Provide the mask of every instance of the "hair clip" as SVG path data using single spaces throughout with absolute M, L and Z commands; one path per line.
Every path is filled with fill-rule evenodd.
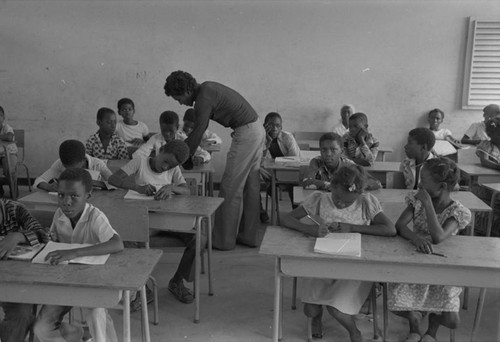
M 356 191 L 356 186 L 354 182 L 353 184 L 348 187 L 348 191 L 351 192 Z

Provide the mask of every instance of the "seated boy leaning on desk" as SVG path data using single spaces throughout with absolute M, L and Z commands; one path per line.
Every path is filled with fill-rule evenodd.
M 57 250 L 49 253 L 46 258 L 50 263 L 55 265 L 78 257 L 116 253 L 122 251 L 124 247 L 121 238 L 111 226 L 106 216 L 98 209 L 86 201 L 90 198 L 92 187 L 92 180 L 90 175 L 86 170 L 79 168 L 68 168 L 60 174 L 58 186 L 58 193 L 59 209 L 55 212 L 50 232 L 53 241 L 68 243 L 83 243 L 92 244 L 92 246 L 68 250 Z M 83 328 L 62 322 L 63 317 L 72 309 L 68 306 L 43 305 L 34 324 L 34 333 L 41 342 L 58 341 L 78 342 L 82 340 Z M 113 322 L 106 309 L 102 308 L 82 308 L 91 334 L 95 342 L 113 342 L 117 340 Z
M 194 128 L 195 120 L 195 113 L 194 108 L 188 108 L 185 112 L 183 119 L 183 125 L 182 129 L 186 136 L 190 135 Z M 222 143 L 222 139 L 215 133 L 210 131 L 208 129 L 203 133 L 202 140 L 200 146 L 203 147 Z
M 31 215 L 20 203 L 10 200 L 1 198 L 0 201 L 0 259 L 6 259 L 17 245 L 23 243 L 35 246 L 48 241 L 48 232 Z M 24 341 L 28 331 L 34 319 L 33 314 L 33 305 L 29 304 L 13 303 L 0 303 L 0 308 L 3 308 L 4 314 L 4 319 L 0 323 L 0 340 L 7 342 L 15 342 Z
M 130 189 L 149 196 L 153 196 L 157 200 L 163 200 L 169 198 L 172 194 L 189 195 L 190 192 L 182 175 L 179 165 L 183 164 L 189 157 L 189 148 L 185 142 L 178 140 L 172 140 L 160 148 L 159 152 L 153 157 L 147 157 L 140 155 L 136 155 L 134 159 L 113 174 L 109 179 L 110 184 L 121 188 Z M 184 303 L 193 303 L 193 294 L 184 284 L 183 279 L 191 283 L 194 279 L 194 268 L 196 241 L 195 235 L 193 234 L 174 232 L 163 232 L 169 235 L 180 239 L 187 245 L 176 272 L 170 281 L 168 287 L 169 291 L 180 301 Z M 205 246 L 206 242 L 206 235 L 202 232 L 202 237 L 201 246 Z M 135 175 L 134 180 L 130 180 L 129 175 Z
M 179 130 L 179 117 L 174 111 L 165 111 L 160 116 L 159 121 L 161 133 L 158 133 L 154 135 L 133 154 L 133 157 L 140 155 L 144 157 L 148 157 L 153 153 L 158 154 L 160 148 L 167 143 L 175 139 L 184 141 L 187 137 L 185 133 Z M 210 154 L 206 151 L 198 147 L 192 158 L 193 165 L 199 165 L 207 162 L 211 160 Z
M 99 180 L 93 180 L 93 186 L 102 188 L 106 185 L 101 181 L 107 181 L 109 177 L 112 173 L 106 165 L 104 161 L 90 156 L 85 153 L 85 146 L 79 140 L 65 140 L 59 147 L 59 159 L 55 161 L 47 171 L 35 179 L 34 187 L 40 189 L 50 192 L 57 192 L 58 188 L 58 179 L 62 172 L 67 168 L 81 168 L 98 172 L 99 176 Z

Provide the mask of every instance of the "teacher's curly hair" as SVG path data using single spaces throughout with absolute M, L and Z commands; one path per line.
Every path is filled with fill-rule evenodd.
M 177 96 L 186 94 L 188 92 L 193 92 L 197 85 L 195 78 L 190 74 L 186 72 L 178 70 L 171 73 L 167 78 L 164 87 L 165 94 L 168 96 Z

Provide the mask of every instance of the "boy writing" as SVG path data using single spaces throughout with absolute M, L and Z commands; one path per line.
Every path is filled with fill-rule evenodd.
M 0 259 L 6 259 L 12 251 L 18 244 L 23 243 L 35 246 L 42 242 L 46 242 L 48 239 L 47 231 L 43 228 L 20 203 L 6 199 L 0 199 Z M 24 341 L 28 331 L 34 319 L 32 312 L 34 307 L 30 304 L 10 303 L 0 303 L 0 307 L 4 310 L 5 316 L 2 322 L 0 322 L 0 340 L 7 342 L 15 342 Z
M 371 166 L 377 157 L 379 142 L 368 131 L 368 123 L 367 116 L 363 113 L 358 112 L 349 117 L 349 132 L 343 136 L 344 139 L 345 155 L 357 164 L 364 166 Z
M 68 243 L 93 244 L 91 246 L 67 250 L 57 250 L 49 253 L 45 259 L 54 265 L 76 258 L 76 257 L 117 253 L 123 250 L 123 244 L 121 238 L 111 226 L 106 216 L 98 209 L 86 201 L 91 197 L 92 183 L 92 178 L 86 170 L 79 168 L 68 168 L 61 173 L 58 184 L 58 195 L 59 209 L 55 212 L 50 232 L 53 241 Z M 83 328 L 62 322 L 64 315 L 70 311 L 72 307 L 52 305 L 42 305 L 34 327 L 35 334 L 41 342 L 58 341 L 80 341 L 83 334 Z M 96 342 L 118 341 L 112 320 L 104 308 L 82 308 L 92 336 Z
M 86 142 L 86 151 L 90 156 L 105 160 L 124 159 L 129 159 L 129 156 L 126 145 L 124 140 L 115 133 L 116 125 L 116 115 L 113 110 L 103 107 L 98 110 L 97 115 L 97 125 L 99 126 L 99 130 L 88 138 Z
M 49 169 L 40 176 L 35 179 L 34 186 L 36 188 L 51 192 L 56 192 L 58 188 L 57 185 L 57 179 L 66 168 L 81 168 L 99 172 L 100 174 L 100 179 L 107 181 L 108 177 L 112 174 L 106 165 L 104 161 L 90 156 L 85 153 L 85 146 L 79 140 L 67 140 L 60 144 L 59 153 L 60 159 L 56 160 Z M 94 186 L 102 187 L 103 183 L 98 180 L 94 181 L 93 180 Z
M 407 157 L 401 162 L 400 167 L 404 177 L 405 183 L 407 189 L 417 189 L 420 181 L 420 173 L 423 163 L 427 160 L 435 158 L 434 154 L 430 151 L 433 149 L 435 142 L 435 134 L 429 129 L 421 127 L 422 128 L 415 128 L 408 133 L 407 143 L 404 148 Z
M 183 131 L 188 137 L 193 130 L 195 121 L 195 112 L 193 108 L 188 108 L 185 112 L 183 119 Z M 212 132 L 207 129 L 203 134 L 202 139 L 200 146 L 202 147 L 216 144 L 221 144 L 222 142 L 221 138 L 216 134 Z
M 0 140 L 13 143 L 7 146 L 7 151 L 9 155 L 10 160 L 11 172 L 14 176 L 13 179 L 15 179 L 15 166 L 17 163 L 17 147 L 15 143 L 15 139 L 14 132 L 11 126 L 5 123 L 5 113 L 3 107 L 0 106 Z M 7 157 L 3 148 L 0 151 L 0 158 L 5 178 L 9 179 L 7 172 L 8 172 Z M 0 195 L 3 195 L 4 191 L 2 186 L 0 184 Z
M 172 194 L 189 195 L 189 190 L 183 177 L 179 165 L 183 164 L 189 157 L 189 148 L 183 141 L 177 140 L 172 140 L 160 148 L 158 153 L 153 157 L 145 156 L 138 154 L 131 161 L 116 172 L 109 179 L 110 184 L 121 188 L 130 189 L 149 196 L 153 196 L 157 200 L 163 200 L 169 198 Z M 181 239 L 187 245 L 177 270 L 173 277 L 169 282 L 168 287 L 169 291 L 180 301 L 184 303 L 193 303 L 193 294 L 184 284 L 183 279 L 191 283 L 194 279 L 194 265 L 196 245 L 196 240 L 194 234 L 168 232 L 168 234 Z M 202 232 L 202 246 L 206 245 L 206 236 Z M 132 181 L 129 175 L 136 175 Z
M 133 154 L 133 157 L 140 155 L 144 157 L 149 157 L 153 151 L 158 154 L 160 147 L 175 139 L 178 140 L 184 140 L 188 137 L 181 131 L 179 131 L 179 117 L 174 111 L 165 111 L 160 116 L 159 120 L 161 133 L 158 133 L 154 135 Z M 196 165 L 210 161 L 211 157 L 208 152 L 198 147 L 192 158 L 193 164 Z
M 462 143 L 467 144 L 477 145 L 483 140 L 491 140 L 486 133 L 485 128 L 485 123 L 489 120 L 496 117 L 500 116 L 500 107 L 495 104 L 490 104 L 483 108 L 483 116 L 484 120 L 480 122 L 473 123 L 467 130 L 464 135 L 461 141 Z

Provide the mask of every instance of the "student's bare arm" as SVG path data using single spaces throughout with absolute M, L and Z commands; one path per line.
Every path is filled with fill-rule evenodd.
M 4 141 L 13 142 L 14 140 L 14 134 L 11 132 L 7 132 L 9 133 L 3 134 L 0 135 L 0 139 Z
M 109 177 L 108 182 L 112 185 L 120 188 L 129 189 L 139 192 L 139 188 L 141 187 L 134 182 L 130 180 L 128 175 L 124 171 L 120 169 L 121 170 L 118 170 L 113 174 Z
M 284 215 L 280 218 L 283 226 L 287 227 L 312 236 L 317 237 L 324 236 L 328 232 L 328 228 L 322 223 L 324 222 L 319 222 L 321 226 L 315 225 L 311 225 L 300 222 L 300 219 L 307 216 L 307 212 L 302 205 L 301 205 L 289 213 Z
M 467 135 L 464 135 L 461 140 L 461 143 L 465 144 L 478 145 L 481 141 L 482 140 L 470 139 L 471 138 Z
M 382 212 L 376 215 L 370 225 L 358 225 L 350 224 L 351 229 L 350 230 L 351 232 L 355 232 L 363 234 L 375 235 L 384 236 L 396 236 L 397 232 L 393 222 Z
M 481 153 L 479 157 L 481 165 L 492 169 L 500 170 L 500 165 L 493 162 L 489 160 L 487 155 L 483 153 Z
M 57 192 L 58 188 L 58 186 L 56 182 L 52 183 L 42 182 L 40 183 L 39 183 L 37 187 L 40 189 L 44 190 L 48 192 Z

